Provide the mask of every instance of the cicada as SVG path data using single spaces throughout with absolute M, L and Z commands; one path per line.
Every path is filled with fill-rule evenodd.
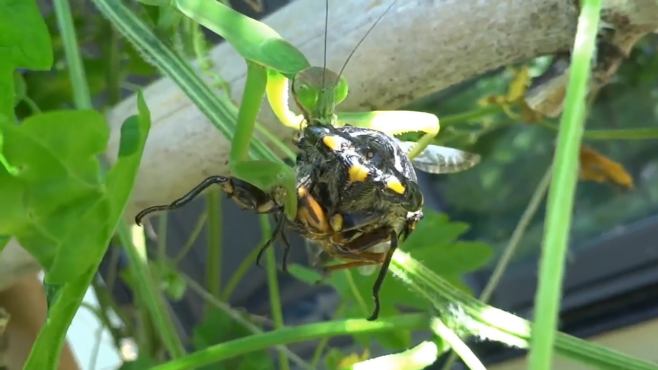
M 219 185 L 225 194 L 242 208 L 256 212 L 273 214 L 277 222 L 274 234 L 262 251 L 281 235 L 286 245 L 283 260 L 284 270 L 288 247 L 285 236 L 286 229 L 291 229 L 319 246 L 323 260 L 339 260 L 322 266 L 325 271 L 371 265 L 381 265 L 373 287 L 374 308 L 368 320 L 377 319 L 380 309 L 379 292 L 394 252 L 398 246 L 413 230 L 422 217 L 423 197 L 414 168 L 433 173 L 457 172 L 471 167 L 479 161 L 479 156 L 455 149 L 433 145 L 428 145 L 411 159 L 409 154 L 417 143 L 401 141 L 383 132 L 365 127 L 358 127 L 347 122 L 338 123 L 334 111 L 337 87 L 341 82 L 340 76 L 323 67 L 311 67 L 300 72 L 293 80 L 292 92 L 304 119 L 296 143 L 298 153 L 295 164 L 296 182 L 296 194 L 288 194 L 276 188 L 266 191 L 238 178 L 223 176 L 210 176 L 185 195 L 170 204 L 146 208 L 135 217 L 138 224 L 149 213 L 181 207 L 209 186 L 215 184 Z M 293 218 L 285 217 L 284 208 L 288 196 L 297 197 L 297 209 Z M 398 122 L 402 127 L 409 122 Z

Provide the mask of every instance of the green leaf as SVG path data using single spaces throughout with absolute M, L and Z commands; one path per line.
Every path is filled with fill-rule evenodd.
M 32 0 L 0 0 L 0 49 L 5 57 L 13 66 L 39 70 L 48 70 L 52 64 L 53 57 L 50 39 L 46 25 L 39 12 L 36 1 Z
M 78 222 L 79 230 L 99 230 L 95 233 L 82 233 L 72 232 L 67 235 L 63 243 L 66 247 L 66 251 L 61 251 L 57 256 L 47 275 L 48 281 L 53 283 L 65 281 L 75 274 L 75 269 L 86 264 L 94 264 L 101 259 L 106 249 L 108 241 L 117 225 L 122 214 L 133 186 L 145 142 L 150 126 L 150 114 L 140 92 L 137 97 L 138 115 L 129 118 L 123 123 L 119 152 L 119 158 L 108 174 L 103 195 L 84 215 Z M 90 244 L 99 248 L 89 248 Z
M 0 236 L 0 253 L 2 252 L 4 248 L 7 244 L 9 242 L 10 238 L 9 236 L 1 235 Z
M 309 285 L 313 285 L 321 281 L 322 275 L 317 271 L 295 263 L 288 266 L 288 271 L 292 276 L 301 281 Z
M 160 279 L 160 284 L 165 293 L 174 301 L 179 301 L 183 296 L 187 287 L 186 281 L 173 264 L 172 264 L 167 261 L 163 261 L 160 263 L 153 265 L 157 270 L 157 275 Z
M 8 125 L 4 128 L 7 138 L 4 151 L 10 162 L 20 171 L 14 176 L 0 169 L 0 203 L 4 205 L 0 219 L 0 234 L 15 235 L 21 244 L 48 270 L 66 234 L 77 230 L 83 214 L 98 198 L 102 191 L 97 156 L 103 151 L 107 137 L 107 127 L 103 116 L 93 111 L 61 111 L 37 115 L 25 120 L 21 126 Z M 82 273 L 85 269 L 79 266 L 71 272 Z
M 53 60 L 52 47 L 46 25 L 39 12 L 36 1 L 32 0 L 0 0 L 0 115 L 9 118 L 13 117 L 14 97 L 14 69 L 19 68 L 24 68 L 36 70 L 46 70 L 51 67 Z
M 309 63 L 301 52 L 284 39 L 274 30 L 265 24 L 244 15 L 219 2 L 210 0 L 176 0 L 175 3 L 184 14 L 223 37 L 235 48 L 242 57 L 268 67 L 278 70 L 289 77 L 309 66 Z
M 21 196 L 10 207 L 17 220 L 1 216 L 0 228 L 11 228 L 23 246 L 42 262 L 47 271 L 46 283 L 54 289 L 47 319 L 35 342 L 25 367 L 28 370 L 54 369 L 69 325 L 96 271 L 125 206 L 134 181 L 150 124 L 148 111 L 140 94 L 138 100 L 138 117 L 128 119 L 123 125 L 137 126 L 123 131 L 140 132 L 139 143 L 136 147 L 131 135 L 121 138 L 121 155 L 103 183 L 95 154 L 104 149 L 107 138 L 107 126 L 100 114 L 90 111 L 59 112 L 39 115 L 29 124 L 14 127 L 9 131 L 15 138 L 8 147 L 11 160 L 19 164 L 20 174 L 5 181 L 9 176 L 0 171 L 0 186 L 10 183 L 13 196 Z M 60 148 L 58 144 L 65 143 L 72 147 Z M 13 145 L 23 145 L 20 151 Z M 0 190 L 0 197 L 5 197 L 5 192 Z

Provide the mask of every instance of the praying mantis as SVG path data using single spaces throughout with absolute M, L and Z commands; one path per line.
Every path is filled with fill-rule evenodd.
M 381 265 L 373 290 L 374 308 L 369 320 L 377 318 L 379 311 L 379 291 L 398 241 L 407 237 L 421 218 L 423 199 L 413 167 L 432 173 L 457 172 L 471 167 L 479 161 L 479 156 L 454 149 L 430 144 L 439 131 L 439 119 L 430 113 L 407 111 L 340 112 L 335 109 L 347 96 L 348 86 L 342 74 L 349 57 L 338 74 L 323 67 L 311 67 L 304 55 L 268 26 L 245 16 L 218 2 L 206 0 L 175 0 L 174 4 L 182 13 L 225 38 L 247 62 L 247 75 L 229 159 L 232 177 L 211 176 L 182 197 L 167 205 L 149 207 L 135 216 L 138 224 L 148 213 L 181 207 L 209 186 L 216 184 L 241 207 L 261 213 L 273 213 L 279 219 L 274 235 L 261 252 L 279 235 L 285 243 L 284 266 L 288 248 L 282 226 L 288 226 L 319 245 L 326 257 L 345 261 L 324 267 L 327 271 L 369 265 Z M 300 151 L 294 170 L 283 162 L 249 159 L 249 144 L 252 138 L 260 105 L 265 97 L 277 118 L 286 126 L 301 131 L 297 145 Z M 424 135 L 416 142 L 399 141 L 393 137 L 406 132 L 420 132 Z M 301 114 L 293 113 L 288 105 L 290 89 Z M 393 0 L 370 28 L 364 38 L 394 5 Z

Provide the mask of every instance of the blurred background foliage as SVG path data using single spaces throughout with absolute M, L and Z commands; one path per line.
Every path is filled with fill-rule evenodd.
M 508 68 L 492 72 L 441 93 L 418 106 L 438 114 L 444 122 L 454 117 L 461 120 L 449 126 L 443 125 L 439 141 L 447 145 L 467 145 L 483 157 L 482 163 L 472 170 L 458 174 L 430 179 L 437 192 L 441 206 L 454 218 L 472 225 L 467 236 L 491 243 L 498 250 L 502 249 L 536 187 L 549 165 L 555 148 L 555 131 L 547 127 L 558 123 L 554 120 L 539 122 L 514 121 L 502 111 L 461 121 L 464 112 L 479 111 L 478 104 L 485 97 L 504 94 L 515 74 L 515 69 Z M 581 181 L 578 186 L 570 244 L 575 248 L 586 247 L 585 242 L 610 231 L 622 232 L 624 225 L 656 213 L 658 209 L 658 140 L 590 140 L 584 139 L 586 145 L 622 165 L 634 179 L 634 187 L 630 189 L 613 182 Z M 592 104 L 585 130 L 601 129 L 658 128 L 658 36 L 651 35 L 638 44 L 609 84 L 601 90 Z M 521 262 L 536 258 L 541 240 L 543 227 L 543 210 L 540 211 L 523 238 L 516 260 Z M 531 73 L 539 73 L 547 64 L 546 58 L 539 58 L 528 63 Z

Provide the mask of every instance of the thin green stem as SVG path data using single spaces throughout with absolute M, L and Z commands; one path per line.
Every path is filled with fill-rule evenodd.
M 183 247 L 181 248 L 173 259 L 174 264 L 178 264 L 189 252 L 193 247 L 195 243 L 202 231 L 208 217 L 207 211 L 203 211 L 199 216 Z
M 315 349 L 311 358 L 311 362 L 310 364 L 313 369 L 318 368 L 319 361 L 321 360 L 324 350 L 327 346 L 329 342 L 330 337 L 326 337 L 321 339 Z
M 583 139 L 590 140 L 653 140 L 658 139 L 658 129 L 646 127 L 644 128 L 614 129 L 603 129 L 585 130 L 583 134 Z M 559 127 L 547 121 L 543 121 L 535 123 L 540 126 L 556 132 L 559 131 Z
M 270 302 L 271 313 L 276 329 L 280 329 L 284 327 L 284 323 L 277 274 L 276 260 L 273 248 L 268 248 L 265 253 L 266 263 L 267 278 Z M 260 218 L 261 228 L 263 239 L 267 239 L 272 234 L 270 223 L 267 215 L 261 215 Z M 286 354 L 281 352 L 279 354 L 279 368 L 283 370 L 290 370 L 289 362 Z
M 472 370 L 487 370 L 477 357 L 455 332 L 447 326 L 437 317 L 432 319 L 431 326 L 434 333 L 450 345 L 450 347 L 462 360 L 467 367 Z
M 222 299 L 225 301 L 229 301 L 234 291 L 239 283 L 244 277 L 251 267 L 256 261 L 259 252 L 259 248 L 253 248 L 250 252 L 240 263 L 235 271 L 229 279 L 222 293 Z
M 534 217 L 547 191 L 551 177 L 551 168 L 549 168 L 537 186 L 529 202 L 511 236 L 509 241 L 497 263 L 486 285 L 480 294 L 479 298 L 482 302 L 487 303 L 508 267 L 512 259 L 518 248 L 519 244 L 531 221 Z M 456 358 L 456 354 L 452 352 L 442 367 L 443 370 L 450 370 Z
M 450 115 L 442 116 L 440 120 L 442 126 L 451 125 L 462 123 L 472 122 L 481 118 L 484 117 L 501 112 L 501 107 L 494 105 L 488 105 L 471 110 L 460 113 Z
M 369 311 L 364 299 L 355 283 L 351 270 L 345 269 L 344 272 L 345 278 L 348 284 L 348 286 L 364 315 L 369 315 L 370 311 Z
M 243 354 L 268 348 L 274 345 L 302 342 L 331 336 L 363 334 L 390 331 L 423 329 L 428 327 L 429 319 L 426 315 L 411 314 L 386 318 L 382 318 L 375 321 L 369 321 L 362 319 L 351 319 L 325 322 L 293 327 L 287 327 L 264 333 L 241 338 L 209 347 L 183 357 L 155 367 L 150 370 L 170 370 L 194 368 L 228 359 Z
M 157 254 L 158 262 L 164 262 L 167 257 L 167 238 L 168 214 L 164 213 L 158 216 L 157 233 Z
M 34 115 L 39 114 L 42 112 L 41 110 L 34 100 L 29 97 L 30 96 L 25 95 L 22 99 L 26 104 L 30 110 L 31 114 Z
M 113 28 L 109 27 L 110 39 L 107 49 L 108 66 L 106 72 L 106 81 L 108 98 L 108 102 L 110 105 L 114 105 L 118 103 L 121 97 L 120 82 L 121 84 L 121 75 L 120 71 L 121 65 L 121 61 L 119 47 L 119 33 Z
M 487 283 L 480 295 L 480 300 L 487 303 L 508 267 L 530 223 L 534 217 L 547 191 L 551 178 L 552 169 L 550 167 L 544 175 L 537 186 L 529 202 L 511 236 L 509 241 Z
M 245 312 L 240 312 L 233 308 L 229 305 L 213 296 L 200 285 L 187 275 L 183 275 L 189 288 L 193 291 L 209 304 L 223 312 L 233 320 L 243 326 L 252 333 L 257 334 L 264 333 L 261 329 L 253 323 L 257 318 L 253 316 L 245 317 Z M 292 362 L 305 369 L 315 369 L 316 367 L 309 364 L 293 352 L 283 345 L 274 346 L 278 352 L 285 352 Z
M 97 363 L 98 355 L 100 351 L 100 344 L 102 336 L 102 332 L 103 328 L 101 325 L 96 331 L 94 338 L 94 344 L 92 348 L 92 353 L 89 360 L 88 369 L 93 370 L 97 369 L 96 368 Z
M 132 273 L 134 277 L 135 290 L 142 299 L 161 338 L 170 355 L 174 358 L 184 355 L 185 351 L 172 321 L 166 309 L 167 305 L 154 281 L 149 268 L 145 247 L 144 245 L 136 246 L 133 242 L 128 227 L 122 222 L 118 227 L 118 234 L 123 248 L 127 255 Z
M 658 128 L 636 128 L 632 129 L 616 129 L 594 130 L 586 130 L 584 133 L 584 138 L 590 140 L 639 140 L 658 139 Z
M 206 285 L 209 292 L 215 297 L 219 298 L 221 289 L 221 276 L 222 254 L 221 236 L 222 232 L 222 224 L 221 201 L 220 193 L 219 189 L 212 189 L 207 192 L 206 199 L 208 219 L 207 229 L 208 231 L 206 269 Z
M 561 120 L 554 160 L 554 173 L 549 192 L 542 250 L 540 263 L 538 288 L 535 300 L 535 330 L 529 356 L 530 369 L 535 370 L 550 369 L 553 356 L 553 344 L 555 340 L 565 259 L 569 236 L 572 210 L 577 180 L 579 150 L 584 128 L 587 87 L 598 28 L 601 0 L 582 0 L 581 8 L 572 56 L 564 110 Z
M 61 35 L 74 96 L 73 97 L 75 106 L 80 109 L 91 109 L 92 105 L 89 90 L 81 57 L 80 58 L 79 50 L 72 18 L 70 6 L 68 0 L 54 0 L 53 4 L 57 20 L 58 28 Z

